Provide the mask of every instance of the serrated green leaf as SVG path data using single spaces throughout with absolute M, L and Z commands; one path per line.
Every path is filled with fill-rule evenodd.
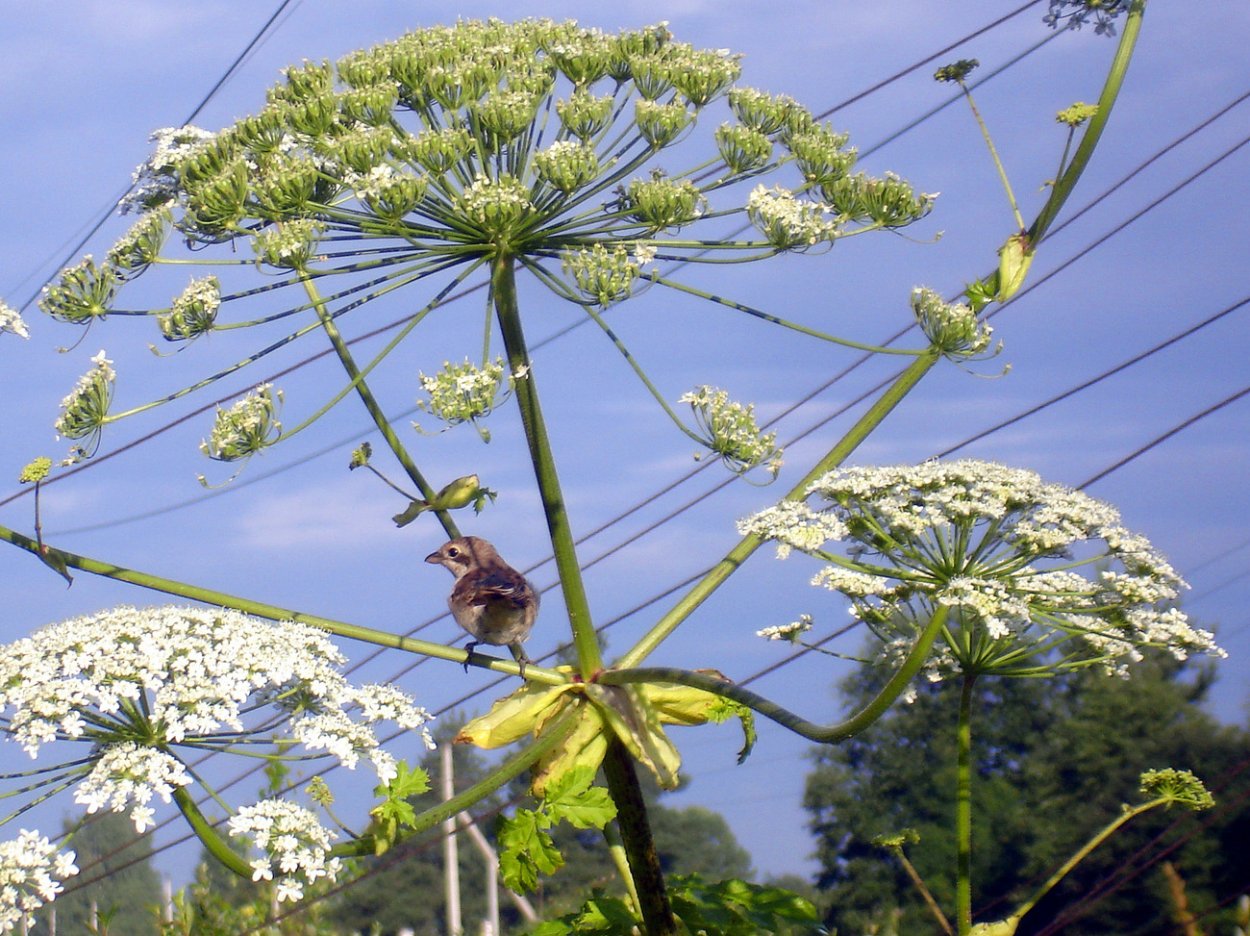
M 607 789 L 600 787 L 593 787 L 574 794 L 566 794 L 553 801 L 546 801 L 546 805 L 552 818 L 557 821 L 563 820 L 576 828 L 583 829 L 593 828 L 601 829 L 617 815 L 617 807 Z
M 520 808 L 513 817 L 501 820 L 498 827 L 498 840 L 500 847 L 500 871 L 506 885 L 518 893 L 536 888 L 538 874 L 552 874 L 563 865 L 564 859 L 545 829 L 550 827 L 551 820 L 542 813 Z

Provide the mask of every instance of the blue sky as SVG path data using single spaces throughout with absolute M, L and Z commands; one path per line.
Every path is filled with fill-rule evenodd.
M 442 539 L 433 523 L 394 529 L 395 496 L 344 466 L 369 426 L 350 399 L 316 429 L 253 460 L 236 484 L 208 498 L 194 477 L 206 467 L 195 446 L 211 427 L 207 414 L 45 492 L 44 531 L 55 545 L 145 571 L 399 632 L 440 614 L 449 579 L 419 560 Z M 1103 243 L 1100 239 L 1243 139 L 1245 103 L 1140 171 L 1041 248 L 1031 276 L 1049 278 L 994 319 L 1005 353 L 975 373 L 942 365 L 854 457 L 859 464 L 922 460 L 1068 389 L 1245 299 L 1246 149 L 1240 149 Z M 150 2 L 29 5 L 8 13 L 0 45 L 0 165 L 7 177 L 0 220 L 0 295 L 16 305 L 57 269 L 69 247 L 124 189 L 153 129 L 181 123 L 266 19 L 272 7 L 230 0 L 186 5 Z M 434 17 L 416 4 L 298 2 L 195 121 L 213 130 L 257 109 L 282 65 L 336 56 L 454 16 L 568 16 L 610 30 L 667 20 L 679 40 L 744 53 L 744 82 L 825 110 L 1019 6 L 1015 3 L 635 2 L 459 3 Z M 908 323 L 907 292 L 921 283 L 948 293 L 989 270 L 1013 222 L 967 108 L 953 105 L 863 159 L 869 172 L 896 171 L 939 199 L 933 216 L 903 236 L 857 237 L 820 256 L 797 256 L 693 279 L 740 301 L 862 341 L 878 341 Z M 1185 605 L 1230 651 L 1212 700 L 1219 717 L 1244 722 L 1249 501 L 1245 398 L 1198 421 L 1088 488 L 1163 550 L 1194 587 Z M 1122 373 L 958 452 L 996 460 L 1075 486 L 1243 388 L 1249 342 L 1242 308 Z M 576 532 L 593 529 L 691 470 L 691 445 L 662 415 L 593 325 L 552 342 L 535 358 Z M 1246 6 L 1155 4 L 1103 145 L 1061 222 L 1165 146 L 1248 91 Z M 613 311 L 613 323 L 671 400 L 698 383 L 722 385 L 769 417 L 826 382 L 854 359 L 719 308 L 655 291 Z M 120 404 L 133 404 L 176 388 L 238 350 L 226 337 L 167 359 L 148 354 L 149 326 L 116 319 L 80 335 L 29 310 L 30 341 L 0 337 L 0 375 L 5 391 L 0 500 L 31 456 L 62 454 L 50 428 L 60 400 L 100 347 L 118 362 Z M 692 784 L 673 799 L 723 811 L 763 873 L 812 870 L 800 806 L 806 745 L 768 726 L 746 767 L 733 766 L 737 739 L 729 726 L 678 734 Z M 1063 146 L 1054 111 L 1097 95 L 1115 43 L 1085 30 L 1049 42 L 976 92 L 1028 219 L 1041 203 Z M 586 578 L 597 618 L 609 620 L 710 564 L 735 542 L 733 520 L 775 500 L 849 424 L 852 411 L 790 448 L 781 481 L 771 489 L 734 483 L 595 566 Z M 718 669 L 740 679 L 783 656 L 753 632 L 808 611 L 827 627 L 843 623 L 845 610 L 805 585 L 814 567 L 760 553 L 653 661 Z M 492 539 L 518 567 L 543 559 L 545 534 L 511 406 L 493 416 L 488 448 L 469 429 L 411 442 L 434 479 L 477 471 L 502 497 L 466 530 Z M 11 640 L 39 625 L 119 603 L 153 603 L 138 590 L 80 575 L 71 589 L 17 550 L 0 551 L 1 638 Z M 929 66 L 835 113 L 831 121 L 865 152 L 946 99 Z M 378 382 L 393 413 L 413 406 L 417 371 L 474 351 L 482 300 L 473 298 L 405 349 Z M 832 685 L 844 671 L 809 658 L 753 686 L 819 722 L 838 717 Z M 1047 37 L 1041 4 L 943 58 L 980 58 L 983 74 Z M 832 415 L 898 366 L 874 360 L 828 388 L 777 425 L 783 441 Z M 589 560 L 722 481 L 715 465 L 581 547 Z M 400 682 L 432 709 L 460 698 L 490 677 L 434 663 L 404 673 Z M 532 340 L 576 322 L 577 311 L 533 289 L 521 293 Z M 285 383 L 289 420 L 339 386 L 336 373 L 316 366 Z M 102 454 L 183 413 L 163 411 L 109 428 Z M 668 604 L 663 601 L 612 628 L 609 649 L 624 650 Z M 557 642 L 562 608 L 553 592 L 529 647 L 541 654 Z M 362 668 L 362 679 L 390 678 L 410 663 L 387 655 Z M 29 498 L 0 507 L 0 523 L 30 530 Z M 126 225 L 115 218 L 87 246 L 101 255 Z M 394 305 L 352 325 L 361 331 L 397 315 Z M 422 635 L 459 641 L 445 621 Z M 553 580 L 549 565 L 532 574 L 540 586 Z M 308 343 L 277 366 L 321 348 Z

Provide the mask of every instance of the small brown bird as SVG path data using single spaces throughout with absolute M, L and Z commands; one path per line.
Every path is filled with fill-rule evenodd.
M 480 643 L 508 647 L 519 665 L 521 678 L 529 661 L 521 646 L 531 632 L 539 607 L 539 595 L 528 580 L 504 561 L 491 543 L 478 537 L 468 536 L 451 540 L 425 558 L 426 562 L 445 566 L 455 577 L 455 583 L 448 599 L 448 605 L 457 623 L 474 638 L 465 646 L 471 658 L 474 647 Z M 467 658 L 464 665 L 467 673 Z

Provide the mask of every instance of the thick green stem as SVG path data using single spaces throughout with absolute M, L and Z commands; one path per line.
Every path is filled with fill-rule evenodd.
M 603 763 L 604 773 L 618 810 L 617 819 L 639 907 L 648 936 L 675 936 L 678 931 L 673 916 L 658 855 L 647 819 L 647 812 L 633 761 L 622 743 L 614 737 L 609 743 Z
M 1121 27 L 1121 38 L 1098 102 L 1098 112 L 1092 117 L 1072 159 L 1060 178 L 1056 180 L 1049 197 L 1028 231 L 1029 242 L 1034 248 L 1041 241 L 1074 188 L 1089 161 L 1106 126 L 1124 80 L 1140 32 L 1146 0 L 1137 0 L 1131 7 Z
M 508 359 L 510 371 L 547 524 L 581 673 L 591 676 L 602 668 L 602 657 L 593 624 L 570 525 L 542 413 L 517 304 L 514 259 L 502 251 L 492 262 L 492 296 Z M 608 787 L 618 810 L 617 820 L 636 890 L 641 901 L 640 908 L 649 936 L 666 936 L 677 933 L 633 762 L 619 742 L 611 741 L 604 766 Z
M 971 930 L 971 863 L 972 841 L 972 801 L 971 797 L 972 767 L 971 712 L 975 675 L 965 674 L 962 684 L 959 709 L 957 735 L 957 791 L 956 814 L 957 862 L 956 901 L 956 919 L 959 936 L 966 936 Z
M 406 450 L 365 380 L 337 326 L 309 275 L 303 272 L 301 280 L 325 331 L 341 363 L 356 389 L 357 393 L 385 441 L 425 500 L 433 500 L 436 490 L 428 483 Z M 444 509 L 432 510 L 450 539 L 459 538 L 460 532 L 449 512 Z
M 248 599 L 129 569 L 39 544 L 35 541 L 6 527 L 0 526 L 0 539 L 31 552 L 55 569 L 60 565 L 206 604 L 233 609 L 260 617 L 277 621 L 292 620 L 320 628 L 336 635 L 377 645 L 479 666 L 489 659 L 484 668 L 515 675 L 519 674 L 519 665 L 514 661 L 494 660 L 475 653 L 471 657 L 462 649 L 394 634 Z M 525 668 L 526 678 L 551 685 L 563 685 L 569 681 L 563 674 L 529 664 Z
M 514 259 L 502 252 L 492 263 L 492 296 L 508 359 L 508 363 L 548 528 L 580 668 L 584 674 L 592 674 L 602 667 L 601 653 L 593 625 L 571 529 L 541 408 L 517 305 Z
M 786 496 L 786 500 L 803 501 L 811 483 L 842 463 L 900 402 L 941 357 L 936 351 L 930 351 L 917 359 L 898 375 L 893 383 L 851 429 L 808 473 Z M 647 657 L 764 542 L 761 537 L 753 535 L 746 537 L 702 579 L 667 613 L 653 627 L 616 665 L 623 669 L 635 666 Z
M 172 798 L 207 851 L 220 862 L 236 874 L 251 879 L 252 869 L 250 865 L 240 854 L 236 853 L 218 833 L 215 827 L 202 813 L 185 787 L 177 787 L 173 790 Z
M 657 667 L 605 670 L 596 681 L 604 685 L 668 682 L 694 687 L 737 701 L 805 738 L 820 743 L 837 743 L 858 734 L 882 716 L 903 692 L 924 664 L 937 637 L 944 627 L 948 614 L 947 606 L 939 606 L 924 631 L 920 634 L 904 661 L 873 700 L 859 712 L 842 722 L 826 726 L 810 722 L 757 693 L 712 675 L 673 668 Z

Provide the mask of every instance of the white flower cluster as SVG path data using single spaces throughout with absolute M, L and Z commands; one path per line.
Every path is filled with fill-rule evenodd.
M 382 780 L 394 776 L 394 761 L 381 749 L 370 725 L 384 719 L 421 732 L 428 747 L 434 747 L 425 725 L 430 716 L 401 691 L 387 686 L 350 686 L 338 669 L 345 658 L 320 630 L 293 622 L 270 623 L 235 611 L 170 606 L 144 609 L 120 608 L 51 625 L 0 649 L 0 709 L 9 735 L 34 758 L 45 743 L 59 739 L 91 742 L 94 765 L 75 796 L 92 811 L 107 805 L 117 811 L 134 802 L 133 820 L 142 828 L 151 820 L 147 804 L 155 794 L 167 800 L 174 787 L 185 785 L 189 778 L 168 748 L 182 744 L 226 750 L 251 738 L 268 741 L 270 734 L 246 727 L 243 717 L 269 703 L 282 711 L 299 710 L 292 727 L 296 738 L 312 750 L 325 750 L 352 768 L 363 753 L 372 759 Z M 151 739 L 146 747 L 136 743 L 137 738 Z
M 341 869 L 340 859 L 328 857 L 334 833 L 322 826 L 312 812 L 296 804 L 281 799 L 268 799 L 240 809 L 228 822 L 231 836 L 249 836 L 252 846 L 265 855 L 252 861 L 253 881 L 276 880 L 275 897 L 278 902 L 300 900 L 303 895 L 303 883 L 313 883 L 322 878 L 334 881 Z
M 784 501 L 737 522 L 738 533 L 743 536 L 756 536 L 777 542 L 777 557 L 783 559 L 788 557 L 793 548 L 808 553 L 820 550 L 828 541 L 845 539 L 848 534 L 846 526 L 839 518 L 828 512 L 817 511 L 801 501 Z
M 14 334 L 24 339 L 29 338 L 28 330 L 18 310 L 14 308 L 4 301 L 0 299 L 0 333 L 7 332 Z
M 418 403 L 419 408 L 452 425 L 488 416 L 496 405 L 504 373 L 503 360 L 499 359 L 478 368 L 466 359 L 462 365 L 445 361 L 442 369 L 433 375 L 419 374 L 419 380 L 430 399 Z
M 74 851 L 57 852 L 55 846 L 45 837 L 34 831 L 22 830 L 16 840 L 0 842 L 0 931 L 9 932 L 20 926 L 24 932 L 35 923 L 34 914 L 39 908 L 55 899 L 63 890 L 62 881 L 78 873 Z
M 799 619 L 788 624 L 771 626 L 758 630 L 755 635 L 770 640 L 783 640 L 792 643 L 796 643 L 801 635 L 811 629 L 813 625 L 812 617 L 807 614 L 801 614 Z
M 90 359 L 94 366 L 79 379 L 69 394 L 63 398 L 61 405 L 62 412 L 53 425 L 59 436 L 74 440 L 87 439 L 96 440 L 107 418 L 108 409 L 111 404 L 116 373 L 112 366 L 112 361 L 105 356 L 106 351 L 102 350 Z M 69 456 L 61 464 L 72 464 L 88 456 L 90 442 L 73 448 Z
M 176 169 L 179 164 L 215 138 L 217 134 L 192 126 L 186 126 L 179 128 L 165 128 L 154 131 L 148 139 L 157 145 L 150 157 L 133 172 L 131 190 L 117 203 L 120 213 L 140 212 L 173 201 L 179 192 Z
M 987 349 L 991 343 L 992 328 L 979 320 L 970 306 L 960 303 L 946 303 L 937 292 L 926 287 L 917 287 L 912 292 L 911 305 L 921 330 L 933 345 L 951 358 L 967 358 L 976 356 Z
M 253 392 L 237 401 L 227 409 L 218 407 L 213 428 L 208 439 L 202 440 L 199 447 L 202 453 L 215 460 L 234 461 L 245 458 L 275 442 L 281 431 L 281 422 L 275 417 L 283 396 L 281 391 L 274 391 L 270 384 L 260 384 Z
M 839 223 L 830 217 L 830 209 L 825 205 L 796 198 L 793 192 L 779 186 L 771 188 L 759 185 L 749 195 L 746 207 L 749 218 L 771 244 L 781 249 L 802 248 L 834 240 L 839 234 Z
M 1036 474 L 991 463 L 969 460 L 908 466 L 838 469 L 815 481 L 807 492 L 827 503 L 824 511 L 785 501 L 739 523 L 740 532 L 777 540 L 781 554 L 793 548 L 831 558 L 822 545 L 831 539 L 849 542 L 849 558 L 838 558 L 815 576 L 812 584 L 839 592 L 850 600 L 852 614 L 869 625 L 888 647 L 908 643 L 942 606 L 951 612 L 947 646 L 938 645 L 929 675 L 958 668 L 1021 674 L 1047 668 L 1049 651 L 1063 644 L 1063 665 L 1100 664 L 1110 672 L 1124 673 L 1126 663 L 1142 659 L 1142 648 L 1161 647 L 1181 659 L 1194 652 L 1224 657 L 1211 633 L 1191 626 L 1183 613 L 1171 606 L 1185 583 L 1144 538 L 1124 530 L 1115 509 L 1067 487 L 1043 482 Z
M 165 339 L 172 341 L 191 339 L 212 329 L 221 304 L 220 283 L 215 275 L 191 279 L 186 289 L 173 300 L 171 311 L 157 317 L 158 326 Z
M 744 474 L 756 467 L 763 466 L 774 479 L 782 466 L 782 451 L 776 444 L 776 432 L 764 433 L 757 424 L 753 403 L 745 405 L 730 400 L 726 391 L 705 384 L 679 397 L 678 402 L 689 404 L 701 431 L 701 441 L 735 473 Z
M 166 803 L 170 802 L 174 788 L 191 784 L 193 779 L 182 762 L 166 752 L 131 741 L 124 741 L 106 746 L 91 771 L 75 790 L 74 801 L 85 806 L 88 813 L 94 813 L 106 806 L 115 812 L 122 812 L 131 801 L 136 804 L 130 816 L 140 834 L 153 825 L 154 810 L 147 805 L 156 794 Z

